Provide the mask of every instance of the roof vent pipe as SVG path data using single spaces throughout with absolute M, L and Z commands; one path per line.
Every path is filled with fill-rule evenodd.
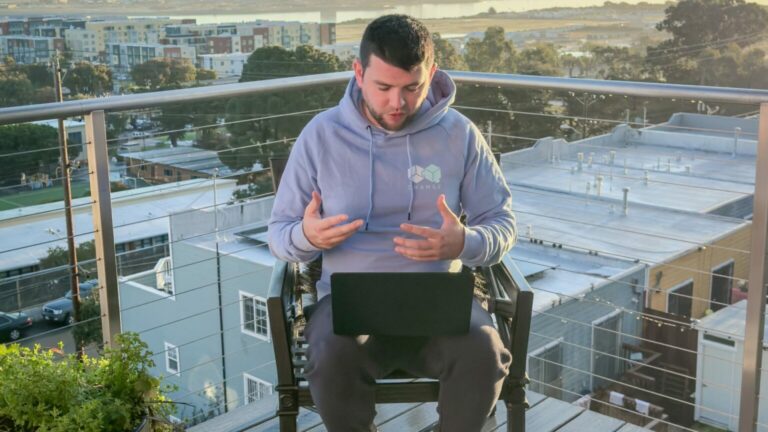
M 582 152 L 580 152 L 578 153 L 577 154 L 578 168 L 577 168 L 580 173 L 583 169 L 584 153 Z
M 596 177 L 596 193 L 597 197 L 601 197 L 602 187 L 602 185 L 604 178 L 602 175 L 600 175 Z
M 649 183 L 649 172 L 650 171 L 646 170 L 644 172 L 644 185 L 646 185 L 646 187 Z
M 630 189 L 631 188 L 625 187 L 623 189 L 623 211 L 625 216 L 629 215 L 628 214 L 628 196 Z
M 732 157 L 736 157 L 738 150 L 739 139 L 742 131 L 743 130 L 739 127 L 735 127 L 734 130 L 734 141 L 733 148 Z

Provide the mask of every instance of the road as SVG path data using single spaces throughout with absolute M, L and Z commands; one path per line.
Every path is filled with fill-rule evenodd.
M 31 348 L 35 345 L 40 345 L 43 349 L 57 348 L 60 342 L 63 342 L 64 353 L 75 353 L 75 344 L 72 334 L 71 327 L 66 326 L 56 323 L 49 323 L 42 319 L 41 311 L 39 307 L 38 308 L 28 309 L 23 312 L 33 319 L 33 325 L 24 331 L 22 337 L 19 341 L 20 345 Z

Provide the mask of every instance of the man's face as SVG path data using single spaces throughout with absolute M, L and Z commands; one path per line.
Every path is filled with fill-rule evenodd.
M 370 122 L 377 126 L 390 131 L 400 130 L 408 124 L 416 113 L 427 96 L 430 84 L 436 69 L 433 63 L 430 68 L 423 63 L 407 71 L 387 63 L 371 53 L 368 67 L 364 69 L 359 59 L 355 61 L 354 68 L 357 85 L 362 90 L 363 104 L 363 111 Z

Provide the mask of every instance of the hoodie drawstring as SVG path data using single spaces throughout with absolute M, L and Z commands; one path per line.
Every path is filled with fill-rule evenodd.
M 373 174 L 374 166 L 374 140 L 372 128 L 369 124 L 367 127 L 369 134 L 370 139 L 369 144 L 369 170 L 370 174 L 369 189 L 369 207 L 365 222 L 365 229 L 367 232 L 369 223 L 373 208 L 374 177 L 374 172 Z
M 410 176 L 410 171 L 413 167 L 411 153 L 410 138 L 410 134 L 407 134 L 406 137 L 407 150 L 409 170 L 408 171 L 408 180 L 410 188 L 410 197 L 408 211 L 407 220 L 410 222 L 413 208 L 414 196 L 414 183 Z
M 365 222 L 365 226 L 364 230 L 367 232 L 373 208 L 374 178 L 374 139 L 372 127 L 369 125 L 367 129 L 369 133 L 369 172 L 370 176 L 369 185 L 369 207 Z M 413 167 L 412 160 L 410 138 L 410 134 L 406 134 L 406 144 L 409 168 L 407 173 L 410 191 L 409 205 L 408 207 L 407 220 L 410 221 L 412 216 L 414 197 L 414 183 L 410 177 L 411 172 L 410 172 Z

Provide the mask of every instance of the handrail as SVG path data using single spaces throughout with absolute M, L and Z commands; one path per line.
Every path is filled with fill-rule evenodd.
M 292 90 L 315 86 L 342 84 L 350 80 L 353 76 L 351 71 L 339 72 L 210 86 L 62 102 L 0 108 L 0 125 L 56 118 L 75 117 L 99 110 L 110 112 L 200 101 L 219 98 L 237 97 L 277 91 Z M 607 93 L 652 98 L 678 98 L 749 104 L 768 102 L 768 90 L 764 90 L 655 83 L 571 78 L 458 71 L 448 71 L 456 83 L 545 90 L 561 90 L 596 93 Z

